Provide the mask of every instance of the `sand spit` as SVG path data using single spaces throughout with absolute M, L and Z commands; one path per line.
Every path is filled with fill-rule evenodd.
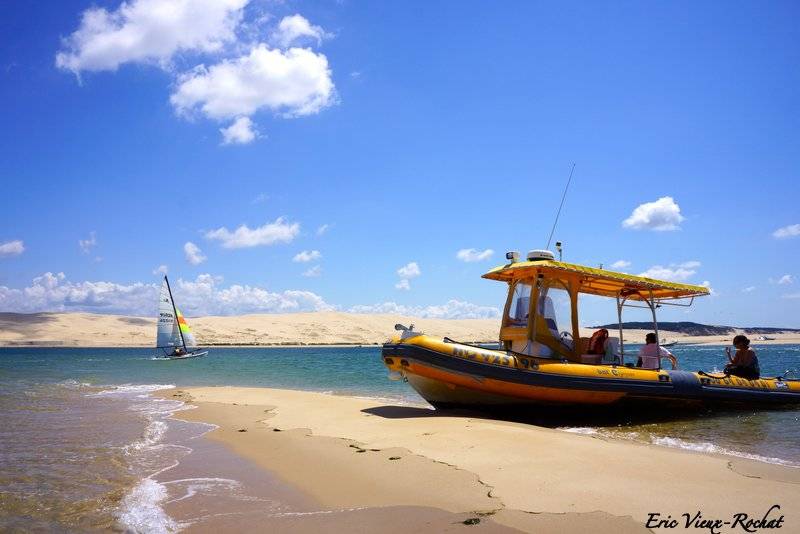
M 180 416 L 215 423 L 221 427 L 209 435 L 332 509 L 359 507 L 426 506 L 450 512 L 490 518 L 498 524 L 528 532 L 568 532 L 582 530 L 614 532 L 643 532 L 650 512 L 677 517 L 686 512 L 730 521 L 734 513 L 746 513 L 759 518 L 774 504 L 779 504 L 787 526 L 800 524 L 800 470 L 739 459 L 584 436 L 517 423 L 453 414 L 440 414 L 423 407 L 388 405 L 380 401 L 307 392 L 258 388 L 215 387 L 160 392 L 166 397 L 176 396 L 200 407 Z

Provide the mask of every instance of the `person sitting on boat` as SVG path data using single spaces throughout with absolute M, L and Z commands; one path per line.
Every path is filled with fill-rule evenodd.
M 588 343 L 587 354 L 600 355 L 605 355 L 606 351 L 606 346 L 609 336 L 608 329 L 602 328 L 593 333 Z
M 645 338 L 646 344 L 639 349 L 637 366 L 646 369 L 661 369 L 660 362 L 661 358 L 667 358 L 672 362 L 673 369 L 677 368 L 676 360 L 673 354 L 663 347 L 658 345 L 655 333 L 648 333 Z
M 736 349 L 735 353 L 732 357 L 730 347 L 726 347 L 726 354 L 730 363 L 725 368 L 724 373 L 750 380 L 755 380 L 760 378 L 760 370 L 758 360 L 754 350 L 750 349 L 750 341 L 745 335 L 736 335 L 733 340 L 733 344 Z
M 184 350 L 182 347 L 176 347 L 173 353 L 173 356 L 179 356 L 183 355 L 185 351 Z

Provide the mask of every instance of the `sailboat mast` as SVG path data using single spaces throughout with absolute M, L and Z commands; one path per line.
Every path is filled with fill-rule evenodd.
M 172 304 L 175 320 L 176 324 L 177 322 L 178 329 L 181 339 L 183 345 L 184 351 L 188 352 L 183 334 L 180 325 L 177 311 L 171 291 L 171 288 L 167 277 L 165 274 L 164 279 L 167 285 L 168 291 L 170 296 L 170 300 Z

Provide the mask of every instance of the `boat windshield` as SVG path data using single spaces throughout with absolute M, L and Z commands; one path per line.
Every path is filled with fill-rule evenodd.
M 517 282 L 514 287 L 513 293 L 508 312 L 508 326 L 523 327 L 528 326 L 529 307 L 530 309 L 531 284 L 523 282 Z

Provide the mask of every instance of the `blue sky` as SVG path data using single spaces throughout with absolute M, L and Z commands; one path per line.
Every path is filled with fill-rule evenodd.
M 434 316 L 488 316 L 501 306 L 505 288 L 478 276 L 502 261 L 505 250 L 543 248 L 572 162 L 576 173 L 555 237 L 565 243 L 565 259 L 590 265 L 630 262 L 619 269 L 712 285 L 715 294 L 686 310 L 666 310 L 661 318 L 726 324 L 800 327 L 800 194 L 800 35 L 797 2 L 539 3 L 417 2 L 266 2 L 258 0 L 130 0 L 121 11 L 119 1 L 2 4 L 0 8 L 0 181 L 0 309 L 7 311 L 77 310 L 150 314 L 159 266 L 165 265 L 189 314 L 322 310 L 396 310 Z M 613 305 L 587 304 L 583 324 L 615 318 Z

